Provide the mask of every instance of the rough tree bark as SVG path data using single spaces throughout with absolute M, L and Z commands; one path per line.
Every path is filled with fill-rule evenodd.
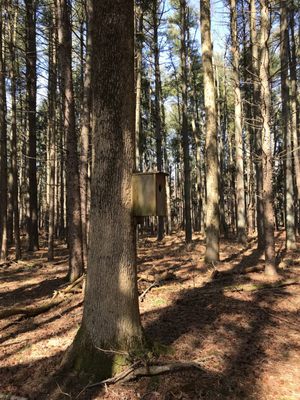
M 206 251 L 205 258 L 207 263 L 219 261 L 219 235 L 220 219 L 219 210 L 218 157 L 217 134 L 217 123 L 216 106 L 214 82 L 214 77 L 212 59 L 212 45 L 210 27 L 210 0 L 200 0 L 200 7 L 201 38 L 202 50 L 202 57 L 204 76 L 204 91 L 205 115 L 206 144 L 205 142 L 206 156 L 206 186 L 207 190 L 206 213 Z
M 155 102 L 154 106 L 155 110 L 155 124 L 156 146 L 157 168 L 158 172 L 163 170 L 163 162 L 162 139 L 162 132 L 161 109 L 160 84 L 161 81 L 160 76 L 160 59 L 158 37 L 158 33 L 159 23 L 158 19 L 159 7 L 157 0 L 153 0 L 153 7 L 152 11 L 153 23 L 153 47 L 154 61 L 155 83 L 155 89 L 154 94 Z M 158 241 L 162 241 L 164 234 L 164 218 L 160 216 L 158 219 L 158 226 L 157 237 Z
M 59 62 L 64 110 L 64 128 L 66 136 L 66 147 L 67 151 L 66 158 L 66 180 L 67 202 L 67 235 L 69 250 L 69 280 L 73 283 L 83 272 L 83 258 L 82 235 L 81 210 L 80 196 L 78 155 L 77 152 L 77 139 L 75 123 L 75 107 L 73 86 L 72 73 L 72 39 L 71 32 L 70 11 L 71 3 L 67 0 L 57 0 L 58 45 Z
M 135 18 L 136 22 L 135 25 L 136 57 L 136 97 L 135 120 L 135 167 L 137 171 L 141 169 L 140 150 L 141 123 L 141 110 L 142 88 L 142 59 L 143 51 L 142 53 L 143 45 L 143 12 L 141 4 L 137 4 L 135 10 Z
M 93 0 L 92 37 L 92 134 L 94 150 L 93 154 L 91 191 L 91 227 L 86 290 L 82 323 L 66 361 L 79 370 L 94 374 L 101 378 L 112 376 L 122 355 L 117 352 L 133 351 L 142 343 L 142 333 L 139 312 L 136 273 L 136 255 L 135 232 L 132 211 L 132 202 L 131 181 L 134 167 L 135 113 L 134 75 L 134 7 L 133 0 Z M 113 350 L 116 352 L 108 352 L 104 350 Z
M 91 80 L 91 43 L 90 22 L 88 19 L 87 26 L 86 53 L 86 58 L 84 70 L 83 89 L 82 116 L 80 138 L 80 186 L 81 208 L 82 232 L 84 266 L 87 264 L 88 236 L 88 191 L 89 175 L 88 171 L 89 167 L 89 158 L 90 154 L 89 150 L 90 134 L 91 129 L 90 124 L 90 116 L 91 94 L 90 88 Z M 86 0 L 87 18 L 89 15 L 88 10 L 90 6 L 90 0 Z
M 249 14 L 250 18 L 250 24 L 251 57 L 252 59 L 251 68 L 253 85 L 252 114 L 252 122 L 253 126 L 252 129 L 255 135 L 255 161 L 256 183 L 256 217 L 257 231 L 258 249 L 264 249 L 264 240 L 263 212 L 262 191 L 263 184 L 262 175 L 262 150 L 261 152 L 262 142 L 261 131 L 258 127 L 258 117 L 260 114 L 260 105 L 259 70 L 258 63 L 259 59 L 258 50 L 258 42 L 256 24 L 256 5 L 255 0 L 250 0 L 250 10 Z
M 276 275 L 275 258 L 274 218 L 274 216 L 272 182 L 272 150 L 270 120 L 271 96 L 269 82 L 269 51 L 268 42 L 270 31 L 270 26 L 269 5 L 268 0 L 260 0 L 261 14 L 260 48 L 260 62 L 259 73 L 261 84 L 261 104 L 262 126 L 262 161 L 263 183 L 263 193 L 264 219 L 265 253 L 265 273 L 269 275 Z
M 49 153 L 48 165 L 49 171 L 49 217 L 48 240 L 48 260 L 52 261 L 54 257 L 54 245 L 55 223 L 55 178 L 56 170 L 55 166 L 56 150 L 55 144 L 56 140 L 56 101 L 57 69 L 56 60 L 57 62 L 56 45 L 57 40 L 56 29 L 56 23 L 55 14 L 52 8 L 49 32 L 49 68 L 48 91 L 48 131 Z
M 237 11 L 236 0 L 230 0 L 230 16 L 231 38 L 231 46 L 233 70 L 234 96 L 234 103 L 235 116 L 234 120 L 235 138 L 236 187 L 237 213 L 237 241 L 245 245 L 247 242 L 247 233 L 245 199 L 244 174 L 243 147 L 242 128 L 242 102 L 240 86 L 240 78 L 239 65 L 240 59 L 237 29 Z
M 7 229 L 7 215 L 8 193 L 8 186 L 7 175 L 8 171 L 7 164 L 7 135 L 6 112 L 6 97 L 5 74 L 5 61 L 3 51 L 3 41 L 4 31 L 2 13 L 3 13 L 2 2 L 0 5 L 0 77 L 0 188 L 1 186 L 0 195 L 0 260 L 6 259 L 8 252 Z
M 17 19 L 17 14 L 18 8 L 13 4 L 11 4 L 10 15 L 10 28 L 9 49 L 11 66 L 10 67 L 11 95 L 11 169 L 13 185 L 12 186 L 13 221 L 13 225 L 15 246 L 15 256 L 16 260 L 21 259 L 20 227 L 19 226 L 19 212 L 18 189 L 19 186 L 18 181 L 18 172 L 17 141 L 17 109 L 16 94 L 17 90 L 16 81 L 16 71 L 15 48 L 16 41 Z
M 186 0 L 180 0 L 180 59 L 181 81 L 181 88 L 182 102 L 181 106 L 182 124 L 182 141 L 183 153 L 184 175 L 184 200 L 185 222 L 185 239 L 186 243 L 191 243 L 192 239 L 191 201 L 191 180 L 189 142 L 188 110 L 188 79 L 187 56 L 187 45 L 186 41 L 187 35 L 187 7 Z
M 36 49 L 36 0 L 25 0 L 26 10 L 26 74 L 27 96 L 28 128 L 29 134 L 28 157 L 29 158 L 28 165 L 29 183 L 28 187 L 29 191 L 29 213 L 28 228 L 29 250 L 32 251 L 38 250 L 39 246 L 38 227 L 38 210 L 37 187 L 36 147 L 36 100 L 37 86 L 36 63 L 37 56 Z
M 298 230 L 300 226 L 299 222 L 300 220 L 300 162 L 299 141 L 297 129 L 297 125 L 300 121 L 299 120 L 299 103 L 297 95 L 298 91 L 297 76 L 297 61 L 296 52 L 295 27 L 295 23 L 294 19 L 295 15 L 294 8 L 294 3 L 292 2 L 290 13 L 290 41 L 289 50 L 290 54 L 289 56 L 290 68 L 291 88 L 290 97 L 291 105 L 290 103 L 291 115 L 291 124 L 293 147 L 293 154 L 295 173 L 295 180 L 296 192 L 297 196 L 294 197 L 297 199 L 297 202 Z
M 289 41 L 288 32 L 287 3 L 286 0 L 280 0 L 280 49 L 281 71 L 281 86 L 282 108 L 282 131 L 284 135 L 285 145 L 285 216 L 286 238 L 286 249 L 296 249 L 296 237 L 294 203 L 293 167 L 292 160 L 292 140 L 291 123 L 289 82 L 288 71 L 289 62 L 288 51 L 288 45 Z

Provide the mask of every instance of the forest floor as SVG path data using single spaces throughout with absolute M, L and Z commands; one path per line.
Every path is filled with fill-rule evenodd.
M 232 241 L 221 240 L 221 262 L 213 268 L 207 268 L 203 262 L 204 242 L 200 235 L 196 235 L 191 247 L 187 249 L 183 242 L 184 238 L 182 234 L 166 237 L 159 245 L 154 238 L 140 239 L 138 252 L 139 270 L 139 288 L 140 294 L 155 281 L 159 284 L 147 292 L 140 304 L 143 325 L 146 333 L 151 339 L 166 346 L 166 354 L 160 356 L 160 362 L 197 360 L 202 368 L 179 371 L 153 377 L 144 377 L 130 383 L 102 386 L 79 393 L 84 388 L 78 382 L 68 392 L 56 381 L 54 390 L 56 398 L 65 399 L 177 400 L 194 399 L 215 400 L 219 399 L 292 400 L 300 399 L 300 251 L 284 254 L 284 234 L 277 234 L 277 257 L 280 270 L 280 278 L 286 285 L 266 279 L 262 271 L 264 260 L 253 239 L 244 248 Z M 7 394 L 29 399 L 51 399 L 49 379 L 57 369 L 65 351 L 72 341 L 81 321 L 83 298 L 82 293 L 76 293 L 67 301 L 35 317 L 13 316 L 0 320 L 0 399 L 17 399 Z M 1 307 L 36 305 L 40 304 L 66 285 L 67 259 L 65 246 L 58 244 L 54 263 L 47 263 L 45 247 L 33 255 L 25 254 L 21 262 L 0 265 L 0 297 Z

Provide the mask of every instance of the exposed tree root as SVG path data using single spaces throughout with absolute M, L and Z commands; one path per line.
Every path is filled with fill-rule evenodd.
M 153 376 L 158 375 L 169 372 L 173 372 L 184 369 L 189 369 L 194 368 L 202 370 L 201 364 L 197 361 L 191 362 L 176 362 L 157 365 L 139 366 L 140 362 L 135 363 L 130 367 L 124 371 L 118 374 L 113 377 L 87 386 L 85 389 L 89 389 L 98 386 L 106 384 L 114 384 L 118 382 L 124 383 L 129 381 L 134 380 L 140 377 L 149 376 Z

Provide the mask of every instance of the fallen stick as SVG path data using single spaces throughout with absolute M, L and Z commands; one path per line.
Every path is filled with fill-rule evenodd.
M 40 314 L 47 311 L 53 307 L 56 306 L 70 298 L 70 296 L 60 296 L 47 301 L 46 301 L 39 306 L 30 306 L 32 305 L 21 307 L 15 307 L 0 309 L 0 319 L 3 319 L 11 316 L 18 315 L 23 315 L 27 317 L 32 317 Z
M 144 299 L 147 293 L 154 287 L 158 287 L 159 285 L 159 283 L 157 282 L 153 282 L 155 283 L 152 283 L 149 287 L 145 289 L 141 295 L 139 297 L 140 301 L 142 302 Z
M 0 393 L 0 400 L 29 400 L 26 398 L 22 397 L 11 394 L 8 394 Z
M 264 290 L 270 290 L 288 286 L 299 284 L 300 282 L 299 280 L 288 280 L 286 281 L 281 281 L 273 283 L 257 284 L 258 285 L 253 284 L 249 284 L 239 285 L 224 287 L 223 291 L 233 291 L 231 292 L 238 291 L 243 291 L 248 292 Z
M 83 275 L 80 277 L 72 283 L 70 284 L 58 291 L 54 291 L 53 295 L 53 299 L 54 298 L 61 294 L 66 294 L 77 290 L 75 288 L 85 279 L 85 275 Z
M 11 260 L 6 260 L 8 261 L 4 261 L 0 263 L 0 267 L 9 266 L 13 263 L 12 262 Z
M 256 272 L 263 272 L 265 268 L 265 266 L 263 265 L 254 265 L 256 266 L 247 267 L 243 269 L 242 268 L 238 271 L 236 272 L 239 274 L 246 274 Z
M 54 291 L 53 295 L 51 299 L 47 300 L 39 306 L 30 306 L 32 305 L 22 307 L 0 308 L 0 320 L 11 316 L 18 315 L 23 315 L 27 317 L 32 317 L 40 314 L 49 310 L 50 309 L 71 298 L 71 294 L 74 292 L 78 292 L 77 287 L 85 279 L 85 274 L 72 283 L 59 291 Z
M 68 261 L 69 257 L 66 257 L 58 261 L 51 263 L 53 265 L 59 265 L 64 263 Z

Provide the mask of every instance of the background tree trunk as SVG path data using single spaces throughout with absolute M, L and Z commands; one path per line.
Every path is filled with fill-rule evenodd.
M 207 191 L 206 214 L 206 254 L 205 256 L 206 262 L 214 262 L 219 260 L 219 235 L 220 219 L 219 212 L 218 157 L 217 134 L 217 123 L 216 106 L 214 82 L 214 77 L 212 59 L 212 47 L 210 27 L 210 0 L 200 0 L 200 7 L 201 38 L 202 50 L 202 57 L 204 76 L 204 92 L 205 114 L 205 121 L 206 141 L 205 145 L 206 153 L 206 185 Z
M 66 180 L 67 202 L 67 229 L 68 227 L 67 237 L 69 249 L 69 280 L 73 283 L 83 272 L 83 258 L 82 235 L 80 192 L 77 146 L 77 138 L 75 124 L 75 109 L 72 74 L 72 41 L 70 19 L 70 3 L 66 0 L 57 0 L 58 41 L 59 47 L 59 64 L 61 75 L 61 83 L 63 99 L 64 123 L 64 128 L 66 136 L 66 147 L 67 151 L 66 162 Z
M 87 26 L 86 55 L 84 73 L 83 90 L 82 117 L 80 139 L 80 188 L 81 210 L 82 231 L 83 253 L 84 265 L 88 264 L 87 263 L 88 237 L 88 186 L 89 180 L 88 176 L 89 162 L 89 157 L 90 153 L 89 148 L 91 127 L 90 126 L 90 116 L 91 94 L 90 86 L 91 84 L 91 41 L 90 22 L 88 19 Z M 86 0 L 86 5 L 87 9 L 90 8 L 90 0 Z M 87 18 L 89 14 L 87 11 Z
M 11 66 L 10 67 L 11 95 L 11 161 L 12 179 L 13 183 L 12 188 L 13 220 L 14 237 L 15 245 L 15 256 L 16 260 L 21 259 L 20 227 L 19 226 L 19 212 L 18 189 L 19 186 L 18 181 L 18 168 L 17 145 L 17 113 L 16 94 L 17 90 L 16 83 L 16 70 L 15 49 L 16 39 L 17 19 L 18 5 L 11 3 L 10 12 L 10 28 L 9 49 Z
M 262 176 L 262 142 L 261 131 L 258 127 L 259 123 L 260 109 L 260 103 L 259 72 L 258 63 L 259 59 L 258 50 L 258 44 L 256 24 L 256 4 L 255 0 L 250 0 L 250 30 L 251 52 L 251 67 L 253 88 L 252 109 L 252 118 L 253 130 L 255 134 L 255 161 L 256 183 L 256 219 L 257 231 L 258 249 L 264 249 L 264 230 L 263 221 L 264 221 L 263 214 L 262 189 L 263 185 Z
M 54 257 L 54 246 L 55 224 L 55 186 L 56 164 L 55 162 L 56 158 L 56 92 L 57 82 L 57 67 L 56 63 L 57 59 L 56 48 L 57 37 L 56 32 L 56 20 L 53 6 L 50 11 L 51 17 L 49 32 L 49 70 L 48 93 L 48 123 L 49 157 L 49 163 L 48 168 L 50 169 L 49 184 L 49 219 L 48 242 L 48 260 L 51 261 Z
M 295 223 L 294 200 L 293 172 L 292 157 L 291 117 L 290 110 L 290 102 L 288 70 L 289 63 L 288 50 L 288 24 L 286 0 L 280 0 L 280 49 L 281 71 L 281 86 L 282 108 L 282 130 L 284 135 L 285 145 L 285 203 L 286 209 L 285 215 L 286 219 L 285 223 L 286 227 L 286 249 L 296 249 L 296 234 Z
M 0 7 L 0 16 L 1 14 L 0 23 L 0 188 L 1 186 L 0 195 L 0 260 L 6 259 L 8 253 L 7 220 L 8 191 L 7 172 L 8 174 L 7 159 L 7 142 L 6 103 L 5 69 L 5 60 L 3 43 L 4 31 L 2 14 L 3 12 L 3 7 L 1 2 Z
M 141 162 L 140 157 L 140 147 L 141 125 L 141 111 L 142 89 L 142 75 L 143 37 L 143 13 L 142 8 L 139 3 L 135 8 L 135 30 L 136 64 L 136 98 L 135 121 L 135 167 L 137 171 L 140 169 Z
M 294 2 L 292 2 L 292 8 L 290 12 L 290 47 L 289 45 L 290 54 L 289 58 L 290 62 L 291 91 L 290 99 L 291 101 L 291 124 L 293 147 L 293 154 L 295 173 L 295 182 L 296 194 L 295 199 L 297 202 L 297 213 L 298 220 L 296 224 L 298 227 L 298 232 L 300 228 L 300 158 L 299 143 L 300 141 L 298 137 L 297 124 L 300 123 L 299 118 L 299 103 L 297 95 L 298 91 L 297 76 L 297 59 L 296 55 L 295 26 L 295 21 Z
M 272 181 L 272 150 L 271 139 L 270 118 L 271 96 L 269 84 L 269 51 L 268 42 L 270 30 L 270 26 L 269 5 L 267 0 L 260 0 L 261 12 L 260 53 L 261 51 L 260 65 L 261 95 L 261 111 L 263 123 L 262 128 L 262 161 L 263 183 L 264 226 L 265 246 L 265 273 L 269 275 L 276 275 L 275 258 L 274 218 Z
M 189 142 L 188 110 L 188 91 L 187 56 L 187 45 L 186 41 L 187 35 L 187 9 L 186 0 L 180 0 L 180 54 L 181 84 L 182 102 L 181 106 L 182 112 L 182 141 L 183 153 L 184 175 L 184 200 L 185 222 L 185 239 L 186 243 L 190 243 L 192 240 L 192 231 L 191 208 L 191 180 Z
M 25 0 L 26 10 L 26 71 L 27 93 L 28 130 L 29 134 L 28 159 L 29 157 L 28 165 L 29 183 L 28 187 L 29 191 L 29 218 L 28 222 L 29 250 L 32 251 L 38 250 L 39 246 L 38 229 L 38 210 L 37 187 L 36 148 L 36 94 L 37 86 L 36 63 L 36 0 Z
M 247 240 L 246 212 L 245 205 L 244 169 L 243 152 L 242 123 L 242 102 L 240 86 L 240 82 L 239 63 L 240 59 L 238 38 L 237 29 L 237 11 L 236 0 L 230 0 L 230 16 L 231 36 L 232 48 L 231 48 L 233 60 L 233 72 L 234 94 L 234 101 L 235 117 L 234 121 L 235 137 L 236 178 L 237 218 L 237 238 L 239 242 L 245 244 Z
M 155 83 L 155 90 L 154 94 L 155 100 L 155 126 L 156 146 L 157 168 L 158 171 L 163 171 L 162 135 L 161 108 L 160 85 L 160 73 L 159 54 L 158 31 L 159 24 L 158 22 L 159 6 L 157 0 L 153 0 L 153 45 L 154 61 Z M 164 218 L 160 216 L 158 219 L 158 226 L 157 237 L 158 241 L 162 241 L 164 234 Z

